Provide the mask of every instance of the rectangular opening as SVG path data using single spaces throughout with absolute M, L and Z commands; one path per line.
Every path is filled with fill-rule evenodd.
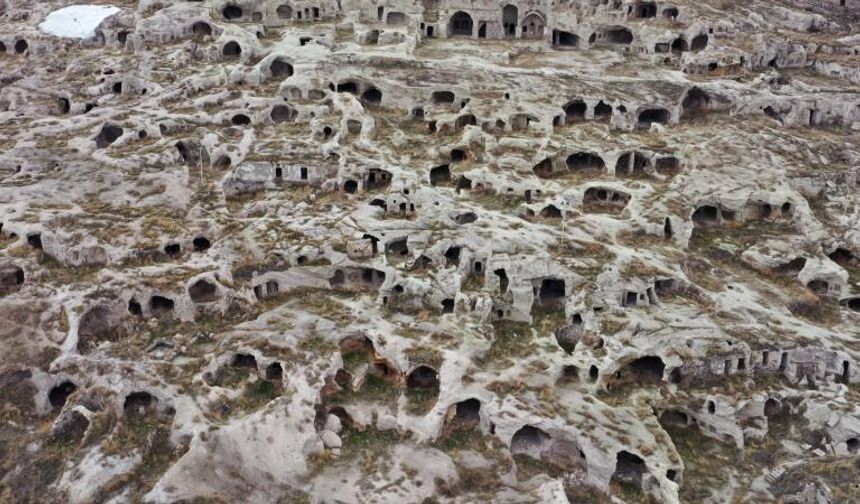
M 625 298 L 624 306 L 630 307 L 634 307 L 637 305 L 638 295 L 636 292 L 627 292 Z

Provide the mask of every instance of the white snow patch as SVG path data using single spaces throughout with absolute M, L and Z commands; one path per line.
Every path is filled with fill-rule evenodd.
M 120 8 L 107 5 L 74 5 L 60 9 L 49 14 L 39 26 L 42 31 L 57 36 L 62 37 L 86 39 L 95 36 L 95 30 L 106 18 L 119 12 Z

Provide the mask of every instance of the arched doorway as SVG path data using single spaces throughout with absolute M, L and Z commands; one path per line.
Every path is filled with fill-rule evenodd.
M 449 36 L 466 36 L 471 37 L 473 32 L 473 22 L 471 16 L 463 11 L 459 11 L 450 18 L 449 25 Z
M 685 52 L 689 50 L 688 44 L 684 39 L 679 37 L 672 42 L 671 47 L 671 52 Z
M 539 39 L 543 38 L 544 28 L 544 20 L 538 13 L 531 13 L 524 19 L 522 30 L 522 38 L 531 39 Z
M 503 36 L 506 38 L 514 38 L 516 35 L 516 30 L 518 22 L 518 7 L 509 4 L 504 7 L 502 12 L 503 32 Z

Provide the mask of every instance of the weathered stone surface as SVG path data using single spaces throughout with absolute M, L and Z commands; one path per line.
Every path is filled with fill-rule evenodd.
M 63 1 L 0 0 L 0 448 L 0 501 L 7 502 L 592 502 L 859 501 L 856 458 L 860 450 L 860 225 L 857 188 L 860 171 L 860 37 L 858 0 L 756 0 L 750 3 L 481 1 L 241 0 L 103 2 L 57 28 Z

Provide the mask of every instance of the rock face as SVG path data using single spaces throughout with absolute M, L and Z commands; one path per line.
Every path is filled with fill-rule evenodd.
M 0 448 L 0 501 L 5 502 L 687 502 L 860 502 L 860 197 L 860 37 L 860 1 L 836 0 L 701 4 L 636 1 L 408 1 L 170 0 L 75 6 L 73 20 L 61 1 L 0 0 Z

